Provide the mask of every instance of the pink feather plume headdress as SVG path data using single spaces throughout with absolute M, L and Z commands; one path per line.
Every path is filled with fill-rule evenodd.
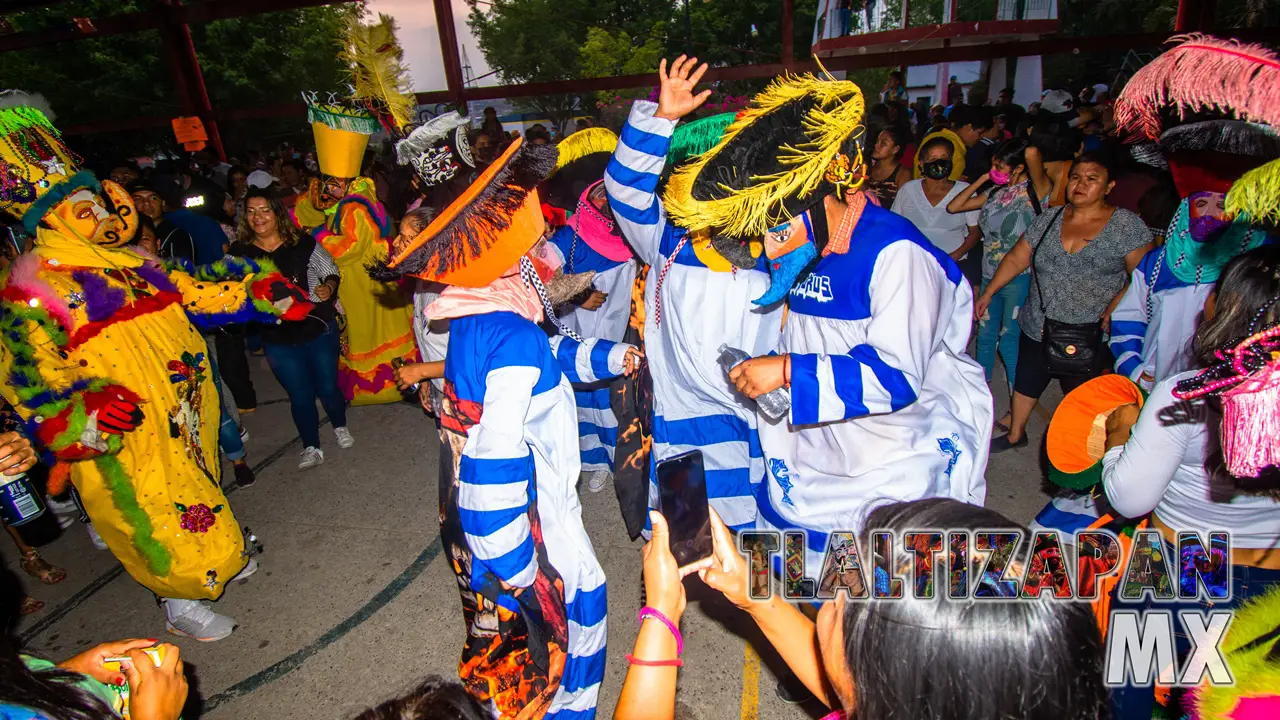
M 1164 109 L 1175 109 L 1181 116 L 1187 112 L 1210 111 L 1224 112 L 1237 119 L 1280 127 L 1280 57 L 1259 45 L 1241 43 L 1200 34 L 1192 34 L 1173 38 L 1182 43 L 1167 51 L 1135 73 L 1116 100 L 1115 116 L 1119 129 L 1132 131 L 1152 140 L 1158 139 L 1163 129 L 1160 114 Z

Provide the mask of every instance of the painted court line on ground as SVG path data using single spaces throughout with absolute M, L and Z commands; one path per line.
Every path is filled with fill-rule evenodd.
M 744 642 L 744 658 L 743 663 L 740 720 L 757 720 L 759 712 L 759 691 L 761 659 L 749 642 Z
M 40 634 L 49 629 L 64 617 L 100 591 L 114 580 L 124 574 L 124 566 L 118 565 L 92 581 L 70 598 L 52 610 L 43 618 L 18 636 L 24 646 Z M 287 450 L 301 443 L 300 436 L 296 436 L 265 457 L 252 468 L 255 475 L 271 465 L 284 455 Z M 233 484 L 229 487 L 224 487 L 224 495 L 230 495 L 241 488 Z M 326 416 L 319 425 L 323 427 L 330 422 Z

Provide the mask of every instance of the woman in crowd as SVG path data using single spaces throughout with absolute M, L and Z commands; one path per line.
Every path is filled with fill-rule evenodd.
M 908 133 L 900 126 L 890 125 L 879 132 L 871 153 L 872 163 L 865 190 L 869 196 L 873 196 L 878 200 L 881 207 L 892 208 L 901 187 L 911 181 L 911 167 L 902 160 L 910 141 Z
M 686 603 L 681 576 L 696 570 L 700 578 L 749 615 L 798 679 L 834 712 L 830 719 L 886 720 L 890 718 L 1026 719 L 1046 717 L 1096 720 L 1104 715 L 1107 694 L 1102 682 L 1103 648 L 1095 621 L 1087 605 L 1046 599 L 1015 602 L 951 599 L 947 591 L 934 592 L 934 597 L 847 601 L 842 591 L 819 609 L 816 623 L 777 594 L 765 602 L 748 598 L 748 566 L 729 531 L 713 510 L 711 514 L 714 556 L 680 569 L 669 549 L 670 536 L 661 514 L 652 513 L 653 537 L 644 550 L 644 578 L 649 608 L 656 617 L 641 624 L 614 720 L 663 720 L 674 716 L 678 654 L 683 642 L 676 630 Z M 1026 535 L 1028 531 L 993 511 L 948 499 L 934 499 L 880 506 L 869 515 L 864 526 L 900 534 L 918 528 L 1005 528 Z M 905 556 L 889 559 L 898 575 L 904 574 L 911 561 Z M 870 568 L 871 548 L 862 545 L 863 570 Z
M 0 636 L 0 718 L 16 720 L 104 720 L 123 717 L 126 709 L 131 720 L 178 720 L 189 693 L 179 648 L 170 644 L 159 645 L 162 660 L 159 667 L 142 650 L 158 645 L 153 639 L 116 641 L 99 645 L 56 665 L 50 661 L 18 653 L 8 637 Z M 116 656 L 128 656 L 120 672 L 103 667 L 103 659 Z M 9 626 L 7 613 L 3 613 L 5 628 Z M 125 686 L 128 690 L 127 700 L 122 698 Z
M 277 194 L 270 189 L 252 188 L 246 194 L 244 214 L 240 222 L 236 254 L 253 259 L 268 259 L 295 284 L 307 290 L 315 308 L 303 321 L 258 326 L 266 356 L 273 373 L 289 396 L 292 416 L 303 444 L 299 469 L 309 469 L 325 461 L 320 447 L 319 420 L 316 405 L 317 398 L 329 416 L 339 448 L 349 448 L 355 443 L 347 427 L 345 401 L 337 384 L 339 332 L 335 302 L 341 274 L 329 253 L 310 236 L 296 229 Z
M 1114 184 L 1106 158 L 1085 152 L 1073 163 L 1068 177 L 1066 206 L 1046 211 L 1036 218 L 1002 261 L 975 304 L 975 317 L 983 318 L 997 294 L 1030 268 L 1032 273 L 1028 298 L 1018 318 L 1021 329 L 1008 434 L 993 438 L 990 450 L 994 453 L 1027 445 L 1025 429 L 1035 404 L 1055 376 L 1066 393 L 1110 366 L 1102 339 L 1111 313 L 1122 294 L 1130 273 L 1151 246 L 1151 235 L 1138 215 L 1110 205 L 1105 198 Z M 1046 323 L 1079 338 L 1087 335 L 1086 347 L 1066 346 L 1073 355 L 1084 351 L 1094 361 L 1086 368 L 1051 357 L 1043 340 Z
M 1207 540 L 1209 531 L 1231 530 L 1230 600 L 1190 601 L 1191 609 L 1230 609 L 1280 583 L 1280 468 L 1269 466 L 1257 477 L 1236 477 L 1225 466 L 1221 435 L 1222 403 L 1216 398 L 1180 399 L 1179 395 L 1202 370 L 1179 373 L 1156 384 L 1140 414 L 1136 405 L 1121 406 L 1107 420 L 1107 452 L 1103 459 L 1103 485 L 1113 509 L 1127 517 L 1151 516 L 1151 525 L 1161 533 L 1172 557 L 1176 558 L 1177 534 L 1184 531 L 1195 532 Z M 1243 339 L 1280 322 L 1280 246 L 1263 246 L 1231 260 L 1206 303 L 1193 348 L 1202 369 L 1220 363 L 1219 351 L 1239 343 Z M 1117 700 L 1125 712 L 1117 717 L 1149 717 L 1153 699 L 1152 688 L 1124 688 Z M 1180 641 L 1180 653 L 1188 652 L 1189 642 Z
M 958 262 L 966 257 L 969 251 L 977 244 L 980 234 L 977 227 L 979 218 L 977 211 L 955 214 L 948 212 L 948 204 L 969 186 L 966 182 L 951 179 L 954 144 L 944 137 L 937 137 L 928 141 L 921 147 L 919 156 L 924 177 L 902 185 L 892 205 L 892 211 L 908 219 L 937 247 Z
M 978 224 L 983 236 L 982 292 L 989 285 L 998 267 L 1042 209 L 1052 188 L 1047 179 L 1037 184 L 1032 192 L 1025 156 L 1029 144 L 1024 140 L 1009 140 L 997 147 L 992 156 L 992 170 L 967 187 L 948 204 L 947 211 L 957 214 L 980 210 Z M 998 349 L 1003 360 L 1007 381 L 1011 387 L 1015 379 L 1018 354 L 1018 316 L 1027 296 L 1030 280 L 1030 272 L 1022 272 L 994 297 L 987 312 L 980 316 L 976 340 L 976 358 L 986 372 L 987 382 L 991 381 Z M 995 425 L 1007 433 L 1009 417 Z

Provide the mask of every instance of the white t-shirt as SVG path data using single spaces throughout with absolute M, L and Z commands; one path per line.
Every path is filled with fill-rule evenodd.
M 1127 517 L 1140 517 L 1151 511 L 1166 525 L 1176 531 L 1198 531 L 1202 536 L 1209 531 L 1231 530 L 1233 546 L 1252 549 L 1280 549 L 1280 502 L 1265 496 L 1244 495 L 1211 479 L 1204 469 L 1208 433 L 1204 400 L 1178 401 L 1172 393 L 1178 381 L 1194 375 L 1196 371 L 1187 371 L 1158 382 L 1150 395 L 1126 445 L 1109 449 L 1103 459 L 1103 483 L 1108 500 L 1116 511 Z
M 964 181 L 956 181 L 952 188 L 936 207 L 930 203 L 923 190 L 923 180 L 917 179 L 905 183 L 900 189 L 891 210 L 908 219 L 937 247 L 947 253 L 953 252 L 963 244 L 967 236 L 969 227 L 977 227 L 979 220 L 980 210 L 963 213 L 953 214 L 947 211 L 947 205 L 969 185 Z

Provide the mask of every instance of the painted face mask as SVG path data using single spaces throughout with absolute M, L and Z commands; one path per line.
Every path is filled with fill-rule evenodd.
M 1010 174 L 1002 171 L 993 169 L 989 174 L 989 180 L 994 184 L 1003 186 L 1008 184 L 1010 180 Z
M 945 179 L 950 175 L 953 166 L 951 159 L 939 159 L 922 164 L 922 172 L 924 176 L 930 179 L 939 180 Z
M 761 306 L 771 305 L 783 299 L 790 291 L 802 274 L 819 255 L 814 241 L 810 213 L 807 211 L 786 224 L 770 229 L 764 239 L 764 251 L 769 260 L 771 283 L 769 290 L 752 303 Z
M 1223 231 L 1232 223 L 1228 220 L 1222 217 L 1218 210 L 1221 206 L 1221 194 L 1206 192 L 1191 194 L 1189 205 L 1188 229 L 1192 239 L 1199 243 L 1207 243 L 1218 239 Z M 1197 199 L 1208 197 L 1210 201 L 1207 206 L 1211 209 L 1207 212 L 1197 209 Z
M 103 181 L 103 196 L 88 189 L 79 190 L 60 202 L 45 219 L 51 226 L 69 236 L 80 238 L 92 244 L 115 247 L 123 244 L 133 237 L 138 221 L 130 198 L 123 188 L 111 181 Z

